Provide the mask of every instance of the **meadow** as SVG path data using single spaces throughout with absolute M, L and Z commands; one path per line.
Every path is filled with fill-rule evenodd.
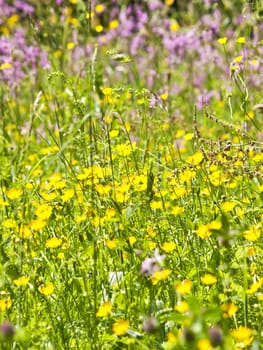
M 0 348 L 26 350 L 154 350 L 220 350 L 263 349 L 263 247 L 262 240 L 263 200 L 263 133 L 262 124 L 263 102 L 263 4 L 256 0 L 197 0 L 193 1 L 159 0 L 143 1 L 91 0 L 0 0 L 0 219 Z

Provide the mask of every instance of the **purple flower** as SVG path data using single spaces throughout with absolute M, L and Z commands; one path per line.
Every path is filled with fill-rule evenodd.
M 14 3 L 14 5 L 16 9 L 21 11 L 25 13 L 26 14 L 32 15 L 34 12 L 34 7 L 30 5 L 24 1 L 16 0 Z
M 15 329 L 13 325 L 8 321 L 4 321 L 1 325 L 0 323 L 0 333 L 3 337 L 4 338 L 11 338 L 13 337 L 15 333 Z
M 154 256 L 150 258 L 146 258 L 143 262 L 141 268 L 141 274 L 143 274 L 148 277 L 154 274 L 154 272 L 162 270 L 161 269 L 161 267 L 162 263 L 166 256 L 164 255 L 160 255 L 158 249 L 156 249 L 154 253 Z

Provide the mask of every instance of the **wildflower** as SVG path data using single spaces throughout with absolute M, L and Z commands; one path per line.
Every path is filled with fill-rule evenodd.
M 27 286 L 29 282 L 29 277 L 25 276 L 22 276 L 17 279 L 13 280 L 13 282 L 16 286 L 23 287 Z
M 249 241 L 255 241 L 260 237 L 261 231 L 260 233 L 261 229 L 261 225 L 255 225 L 251 227 L 249 228 L 251 229 L 246 230 L 243 235 L 246 240 Z
M 162 201 L 152 201 L 150 204 L 151 209 L 163 209 L 163 205 Z
M 171 273 L 171 270 L 169 269 L 163 269 L 165 270 L 155 271 L 151 277 L 151 278 L 153 285 L 155 285 L 160 281 L 166 280 Z
M 7 298 L 3 298 L 5 299 L 0 299 L 0 312 L 6 311 L 7 310 L 12 306 L 12 303 L 11 299 Z
M 177 343 L 177 339 L 175 335 L 171 332 L 168 332 L 167 335 L 167 339 L 169 343 L 173 343 L 173 344 Z
M 15 332 L 15 328 L 12 323 L 8 322 L 10 321 L 5 321 L 1 324 L 0 325 L 0 333 L 4 339 L 10 339 L 14 336 Z
M 208 238 L 211 234 L 211 232 L 208 225 L 201 224 L 196 231 L 195 231 L 198 236 L 202 239 L 204 239 Z
M 4 70 L 12 68 L 12 64 L 10 63 L 4 63 L 0 65 L 0 70 Z
M 109 315 L 111 313 L 112 309 L 112 303 L 108 301 L 107 301 L 103 303 L 99 308 L 96 314 L 97 317 L 105 317 Z
M 236 40 L 236 42 L 240 44 L 244 44 L 246 42 L 246 38 L 244 37 L 238 37 Z
M 184 207 L 176 206 L 174 206 L 171 211 L 172 214 L 176 216 L 180 216 L 183 212 L 184 213 L 185 210 Z
M 155 317 L 151 316 L 150 316 L 145 319 L 145 320 L 142 327 L 143 331 L 147 333 L 151 333 L 152 334 L 157 332 L 160 326 L 159 322 Z
M 111 130 L 109 133 L 109 135 L 111 139 L 116 138 L 119 134 L 119 130 Z
M 221 209 L 225 212 L 231 212 L 234 208 L 236 205 L 236 203 L 235 202 L 227 201 L 225 202 L 223 202 L 220 207 L 221 207 Z
M 213 350 L 211 343 L 209 339 L 201 339 L 197 342 L 197 346 L 198 350 Z
M 15 228 L 17 225 L 15 220 L 11 219 L 5 219 L 2 224 L 3 224 L 3 227 L 8 228 Z
M 164 242 L 162 246 L 161 247 L 162 251 L 163 250 L 167 253 L 169 253 L 175 250 L 176 246 L 175 242 Z
M 95 12 L 100 14 L 101 13 L 105 10 L 105 5 L 101 4 L 97 4 L 95 7 Z
M 242 344 L 240 344 L 242 348 L 249 346 L 252 342 L 254 338 L 252 334 L 253 334 L 253 330 L 247 327 L 241 326 L 231 332 L 232 336 L 239 342 Z
M 7 197 L 11 200 L 13 200 L 17 199 L 21 197 L 23 193 L 23 189 L 19 188 L 10 188 L 10 189 L 6 191 L 6 193 Z
M 219 38 L 217 41 L 219 44 L 224 45 L 225 45 L 228 39 L 227 37 L 221 37 L 223 38 Z
M 67 49 L 70 50 L 71 50 L 75 47 L 75 43 L 71 42 L 70 41 L 67 45 Z
M 177 24 L 179 23 L 175 21 L 175 22 L 170 23 L 170 31 L 173 32 L 177 32 L 180 28 L 179 24 Z
M 224 304 L 220 306 L 221 310 L 224 311 L 223 316 L 225 318 L 229 318 L 233 317 L 236 312 L 237 312 L 238 308 L 235 304 L 229 303 L 228 304 Z
M 59 248 L 57 247 L 61 246 L 62 242 L 62 239 L 61 238 L 53 237 L 49 239 L 46 242 L 46 247 L 49 248 L 53 249 L 54 248 Z
M 22 224 L 20 227 L 19 231 L 19 235 L 20 237 L 25 239 L 31 237 L 32 234 L 30 228 L 26 225 Z
M 208 285 L 212 285 L 216 283 L 217 282 L 217 278 L 214 275 L 210 274 L 205 274 L 205 275 L 201 277 L 201 280 L 203 284 Z
M 73 189 L 68 189 L 64 191 L 63 195 L 61 195 L 61 199 L 63 203 L 70 201 L 74 196 L 75 193 Z
M 235 57 L 233 61 L 233 63 L 240 63 L 242 61 L 243 57 L 242 55 Z
M 114 239 L 110 240 L 106 240 L 106 246 L 110 249 L 116 249 L 117 246 L 119 242 L 117 239 Z
M 186 160 L 186 162 L 190 164 L 197 165 L 201 163 L 203 159 L 203 155 L 202 152 L 198 152 L 194 154 L 195 155 L 189 156 Z
M 255 247 L 251 246 L 249 247 L 247 247 L 245 251 L 247 257 L 252 257 L 256 255 L 257 253 L 257 251 Z
M 208 334 L 209 334 L 209 338 L 212 346 L 215 347 L 222 345 L 224 340 L 223 341 L 223 337 L 222 332 L 220 328 L 215 326 L 215 327 L 210 328 Z
M 32 220 L 29 224 L 29 226 L 32 230 L 36 231 L 40 231 L 46 226 L 47 222 L 41 219 L 34 219 L 36 220 Z
M 165 5 L 170 6 L 172 6 L 174 2 L 174 0 L 165 0 Z
M 157 271 L 160 271 L 162 263 L 166 256 L 164 255 L 160 255 L 158 249 L 156 249 L 154 253 L 154 256 L 150 258 L 146 258 L 143 262 L 141 268 L 141 273 L 148 277 L 152 275 Z
M 129 328 L 129 321 L 127 320 L 121 319 L 114 323 L 112 327 L 113 333 L 117 336 L 121 336 L 126 334 Z
M 111 190 L 113 188 L 109 185 L 106 185 L 98 184 L 95 186 L 95 190 L 101 195 L 103 196 L 107 195 Z
M 249 289 L 246 290 L 246 293 L 249 294 L 255 294 L 262 285 L 263 283 L 263 278 L 259 278 L 261 279 L 257 282 L 252 284 Z
M 179 312 L 180 313 L 184 313 L 188 311 L 189 310 L 189 306 L 187 302 L 185 301 L 180 301 L 175 305 L 174 310 Z
M 85 18 L 88 20 L 92 19 L 94 16 L 95 14 L 92 10 L 89 14 L 89 12 L 86 13 Z
M 35 213 L 37 217 L 43 220 L 45 220 L 49 218 L 52 214 L 52 207 L 47 204 L 42 204 L 40 205 L 36 208 L 36 209 Z
M 111 30 L 115 29 L 119 26 L 119 22 L 116 18 L 115 20 L 110 21 L 109 25 L 109 29 Z
M 46 285 L 40 285 L 38 289 L 40 293 L 46 296 L 49 296 L 53 294 L 55 287 L 53 283 L 50 283 Z
M 137 240 L 135 236 L 131 236 L 127 239 L 129 240 L 129 243 L 132 247 L 136 241 Z
M 116 150 L 120 156 L 121 156 L 125 157 L 130 155 L 134 149 L 135 145 L 135 143 L 131 144 L 133 145 L 127 144 L 120 144 L 116 145 Z
M 189 294 L 191 290 L 193 284 L 194 283 L 190 280 L 187 279 L 179 283 L 175 286 L 175 288 L 178 293 L 182 295 Z

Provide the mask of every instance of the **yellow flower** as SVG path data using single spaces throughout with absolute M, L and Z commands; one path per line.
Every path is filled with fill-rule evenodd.
M 180 301 L 175 305 L 174 310 L 180 312 L 180 313 L 184 313 L 188 311 L 189 310 L 189 306 L 187 302 L 185 301 Z
M 106 185 L 98 184 L 95 186 L 95 190 L 101 195 L 104 196 L 108 194 L 112 188 L 110 185 Z
M 185 210 L 184 207 L 176 206 L 174 206 L 171 211 L 172 214 L 176 216 L 178 216 L 182 214 L 182 212 L 183 214 Z
M 222 185 L 227 178 L 226 177 L 223 173 L 223 172 L 219 170 L 217 170 L 213 171 L 210 175 L 209 173 L 208 177 L 210 181 L 214 186 L 218 186 Z
M 194 283 L 190 280 L 187 279 L 179 283 L 175 286 L 176 291 L 180 294 L 183 295 L 189 294 L 191 290 L 193 284 Z
M 221 209 L 225 212 L 231 212 L 234 208 L 236 205 L 236 203 L 235 202 L 227 201 L 225 202 L 223 202 L 220 207 L 221 207 Z
M 61 195 L 61 198 L 63 203 L 67 202 L 73 198 L 75 193 L 73 189 L 68 189 L 64 191 L 63 195 Z
M 4 63 L 0 65 L 0 70 L 4 70 L 12 68 L 12 64 L 10 63 Z
M 169 253 L 175 250 L 176 246 L 175 242 L 164 242 L 162 246 L 161 245 L 161 249 L 167 253 Z
M 245 251 L 247 257 L 252 257 L 256 255 L 257 253 L 257 251 L 255 247 L 251 246 L 249 247 L 247 247 Z
M 217 231 L 221 229 L 222 227 L 222 223 L 219 221 L 213 221 L 208 224 L 207 225 L 210 230 L 215 230 Z
M 105 9 L 105 5 L 103 4 L 97 4 L 95 7 L 95 12 L 98 13 L 102 13 Z
M 162 201 L 152 201 L 150 204 L 151 209 L 163 209 L 163 205 Z
M 247 346 L 253 341 L 253 335 L 252 337 L 253 331 L 253 330 L 247 327 L 241 326 L 231 332 L 232 336 L 238 341 L 243 343 L 246 347 Z
M 39 290 L 40 293 L 46 296 L 49 296 L 53 294 L 55 287 L 53 283 L 48 283 L 50 284 L 45 285 L 47 286 L 43 285 L 39 286 L 38 290 Z
M 28 285 L 29 281 L 29 277 L 25 276 L 22 276 L 17 279 L 13 280 L 13 283 L 17 286 L 21 286 L 23 287 Z
M 131 144 L 133 145 L 127 144 L 120 144 L 116 145 L 116 150 L 120 156 L 121 156 L 125 157 L 130 155 L 135 148 L 135 143 Z
M 261 289 L 261 287 L 263 283 L 263 278 L 259 278 L 261 279 L 257 282 L 252 284 L 249 289 L 246 290 L 246 293 L 249 294 L 253 294 L 257 292 L 260 287 Z
M 49 248 L 59 248 L 57 247 L 61 246 L 62 243 L 62 239 L 61 238 L 53 237 L 49 239 L 46 242 L 46 247 Z
M 213 350 L 213 348 L 209 339 L 201 339 L 197 342 L 197 346 L 198 350 Z
M 109 29 L 111 30 L 115 29 L 119 26 L 119 22 L 116 18 L 115 20 L 110 21 L 109 25 Z
M 3 299 L 0 299 L 0 312 L 6 311 L 7 310 L 12 306 L 12 302 L 11 299 L 7 298 Z
M 41 219 L 34 219 L 36 220 L 32 220 L 29 225 L 30 228 L 35 231 L 39 231 L 43 229 L 46 226 L 47 222 Z
M 110 249 L 116 249 L 119 242 L 117 239 L 113 239 L 111 240 L 106 240 L 106 246 Z
M 208 285 L 212 285 L 216 283 L 217 282 L 217 278 L 214 275 L 210 274 L 205 274 L 205 275 L 201 277 L 201 280 L 203 284 Z
M 165 269 L 160 271 L 155 271 L 152 277 L 151 278 L 153 285 L 155 285 L 160 281 L 166 280 L 169 276 L 171 274 L 171 270 L 169 269 Z
M 25 239 L 31 237 L 32 234 L 31 231 L 27 225 L 22 224 L 20 227 L 19 232 L 20 237 Z
M 103 317 L 107 316 L 111 313 L 112 309 L 112 303 L 108 301 L 107 301 L 102 305 L 100 306 L 96 314 L 97 317 Z
M 177 32 L 178 31 L 180 27 L 178 23 L 178 22 L 175 21 L 175 22 L 170 23 L 170 31 L 175 32 Z
M 67 45 L 67 49 L 70 50 L 71 50 L 75 47 L 75 43 L 73 42 L 69 42 Z
M 116 138 L 119 134 L 119 130 L 111 130 L 109 133 L 109 135 L 111 139 Z
M 165 0 L 165 5 L 168 6 L 172 6 L 174 2 L 174 0 Z
M 244 37 L 238 37 L 236 40 L 236 42 L 240 44 L 244 44 L 246 42 L 246 38 Z
M 94 17 L 94 13 L 93 10 L 90 14 L 88 11 L 88 14 L 87 12 L 85 16 L 87 20 L 92 19 Z
M 186 160 L 186 162 L 190 164 L 197 165 L 201 163 L 203 159 L 203 155 L 202 152 L 198 152 L 194 154 L 195 155 L 189 156 Z
M 225 318 L 229 318 L 233 317 L 233 315 L 237 312 L 238 308 L 235 304 L 229 303 L 228 304 L 224 304 L 220 306 L 221 310 L 224 311 L 223 317 Z
M 168 332 L 167 335 L 167 339 L 169 343 L 173 343 L 173 344 L 177 343 L 177 339 L 175 335 L 171 332 Z
M 129 328 L 129 321 L 127 320 L 121 319 L 114 323 L 112 327 L 113 333 L 117 336 L 121 336 L 126 334 Z
M 147 227 L 146 232 L 147 230 L 147 235 L 150 237 L 155 237 L 156 235 L 156 233 L 153 227 Z
M 7 197 L 11 200 L 13 200 L 17 199 L 21 197 L 23 193 L 23 189 L 17 188 L 10 188 L 6 193 Z
M 260 233 L 261 229 L 261 225 L 255 225 L 250 228 L 250 229 L 245 231 L 243 235 L 246 240 L 249 241 L 255 241 L 260 237 L 261 231 Z
M 14 228 L 18 225 L 16 225 L 16 221 L 12 219 L 5 219 L 2 223 L 3 227 L 8 228 Z
M 211 234 L 211 232 L 208 225 L 201 224 L 196 231 L 196 233 L 201 239 L 205 239 L 209 237 Z
M 220 38 L 217 40 L 219 44 L 224 45 L 225 45 L 228 39 L 227 37 L 224 37 Z
M 243 57 L 242 55 L 235 57 L 233 61 L 235 63 L 240 63 L 242 61 Z
M 130 236 L 129 238 L 129 242 L 132 247 L 136 241 L 137 240 L 135 236 Z
M 187 142 L 188 141 L 192 140 L 194 137 L 194 133 L 191 132 L 186 134 L 185 133 L 184 138 Z
M 52 207 L 47 204 L 43 204 L 39 205 L 36 209 L 35 213 L 38 218 L 44 220 L 48 219 L 52 214 Z

